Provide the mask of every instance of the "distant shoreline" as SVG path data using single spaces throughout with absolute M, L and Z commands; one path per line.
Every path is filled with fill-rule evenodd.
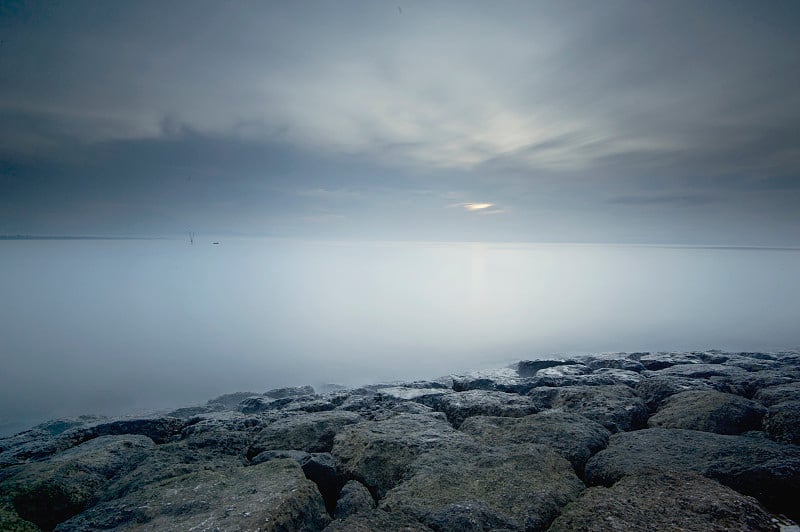
M 25 240 L 166 240 L 166 237 L 148 237 L 126 236 L 60 236 L 48 235 L 44 236 L 30 235 L 0 235 L 0 241 Z

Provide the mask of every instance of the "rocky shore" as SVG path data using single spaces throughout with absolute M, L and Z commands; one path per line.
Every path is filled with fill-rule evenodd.
M 421 381 L 321 390 L 304 387 L 225 395 L 200 406 L 179 409 L 163 416 L 106 419 L 88 416 L 47 422 L 14 436 L 0 439 L 0 530 L 232 530 L 290 531 L 655 530 L 798 530 L 792 521 L 800 520 L 800 353 L 689 352 L 685 353 L 618 353 L 559 359 L 521 361 L 513 367 Z

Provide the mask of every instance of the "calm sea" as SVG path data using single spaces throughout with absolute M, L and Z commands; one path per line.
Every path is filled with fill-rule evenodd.
M 800 250 L 556 244 L 307 242 L 256 239 L 196 240 L 193 246 L 181 240 L 0 241 L 0 433 L 10 433 L 47 418 L 85 413 L 114 414 L 185 405 L 232 391 L 262 391 L 277 386 L 330 383 L 357 384 L 383 380 L 425 378 L 456 371 L 501 366 L 518 359 L 558 353 L 690 349 L 775 350 L 800 347 Z

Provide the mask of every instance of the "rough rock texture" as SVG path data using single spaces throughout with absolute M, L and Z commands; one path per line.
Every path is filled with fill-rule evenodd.
M 484 530 L 501 528 L 520 530 L 544 530 L 558 514 L 560 508 L 575 498 L 584 489 L 584 485 L 575 475 L 571 466 L 564 458 L 545 446 L 531 444 L 524 448 L 509 450 L 483 450 L 478 453 L 462 452 L 426 453 L 414 464 L 413 475 L 388 492 L 378 506 L 385 511 L 408 513 L 435 530 Z
M 766 408 L 755 402 L 735 395 L 713 391 L 688 391 L 671 396 L 662 404 L 657 413 L 648 420 L 648 427 L 678 428 L 711 432 L 721 434 L 740 434 L 747 431 L 758 430 L 762 427 L 762 419 L 767 412 Z
M 299 465 L 292 460 L 274 460 L 254 466 L 234 468 L 222 471 L 200 471 L 144 485 L 120 499 L 99 504 L 78 516 L 58 526 L 57 531 L 79 531 L 104 529 L 168 531 L 175 530 L 260 530 L 264 531 L 321 530 L 330 520 L 316 486 L 305 478 Z
M 361 512 L 342 519 L 337 519 L 324 529 L 324 532 L 431 532 L 431 529 L 418 522 L 412 517 L 400 514 L 393 514 L 378 510 L 373 510 L 368 512 Z
M 548 411 L 542 413 L 526 416 L 518 419 L 480 416 L 469 418 L 461 425 L 460 430 L 489 445 L 497 446 L 527 444 L 531 443 L 547 445 L 567 459 L 573 466 L 578 474 L 582 474 L 585 463 L 592 455 L 606 447 L 610 434 L 603 426 L 577 414 Z
M 626 476 L 610 488 L 594 487 L 585 491 L 578 500 L 568 505 L 550 528 L 550 532 L 593 531 L 599 532 L 612 531 L 627 532 L 633 530 L 648 530 L 657 531 L 676 530 L 701 532 L 712 531 L 776 531 L 770 516 L 755 499 L 745 496 L 710 479 L 691 473 L 658 472 Z
M 629 387 L 622 385 L 612 385 L 608 386 L 571 386 L 560 388 L 535 388 L 528 393 L 541 410 L 550 409 L 556 409 L 580 414 L 599 423 L 612 432 L 634 430 L 643 426 L 646 421 L 646 408 L 643 402 Z
M 361 417 L 356 413 L 344 411 L 329 411 L 296 415 L 279 420 L 269 425 L 256 435 L 247 452 L 248 459 L 266 450 L 279 449 L 293 449 L 311 452 L 327 452 L 331 449 L 335 435 L 346 426 L 361 421 Z
M 470 437 L 452 428 L 443 416 L 411 414 L 400 414 L 391 418 L 375 422 L 364 422 L 346 427 L 337 435 L 331 452 L 338 462 L 343 474 L 350 478 L 358 480 L 368 487 L 373 494 L 380 498 L 409 474 L 415 461 L 424 454 L 462 451 L 479 452 L 480 446 Z
M 781 443 L 800 445 L 800 400 L 782 402 L 772 405 L 764 419 L 764 428 L 769 437 Z
M 55 420 L 0 440 L 0 530 L 31 532 L 37 530 L 300 530 L 395 531 L 544 530 L 552 523 L 553 530 L 768 530 L 771 525 L 759 505 L 800 519 L 796 501 L 800 488 L 800 352 L 737 353 L 698 351 L 689 353 L 614 353 L 525 361 L 511 367 L 419 381 L 375 384 L 356 388 L 323 385 L 321 394 L 309 386 L 228 394 L 166 414 L 119 418 L 78 417 Z
M 351 480 L 342 487 L 335 509 L 335 517 L 338 519 L 344 518 L 359 513 L 369 512 L 375 508 L 375 501 L 366 486 L 357 481 Z
M 46 461 L 19 466 L 13 475 L 0 485 L 0 493 L 12 503 L 16 514 L 46 530 L 52 529 L 56 524 L 84 510 L 100 488 L 115 476 L 132 469 L 146 457 L 147 451 L 155 445 L 148 437 L 137 435 L 100 437 L 63 452 Z
M 795 518 L 800 517 L 800 508 L 796 503 L 796 493 L 800 492 L 800 447 L 780 444 L 757 438 L 723 435 L 689 430 L 656 428 L 616 434 L 611 437 L 608 447 L 591 458 L 586 464 L 585 477 L 588 484 L 610 486 L 625 476 L 655 470 L 666 470 L 696 472 L 718 481 L 744 494 L 753 496 L 766 506 Z
M 454 427 L 458 428 L 464 420 L 472 416 L 483 415 L 519 417 L 534 413 L 538 410 L 530 398 L 511 393 L 495 391 L 472 390 L 468 391 L 422 397 L 415 399 L 426 404 L 443 413 Z

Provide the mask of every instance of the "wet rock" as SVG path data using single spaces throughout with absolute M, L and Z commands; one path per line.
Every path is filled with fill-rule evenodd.
M 212 471 L 200 471 L 147 484 L 119 499 L 101 503 L 60 525 L 56 530 L 73 532 L 99 529 L 168 531 L 175 530 L 260 530 L 264 531 L 319 530 L 325 527 L 330 520 L 317 487 L 305 477 L 299 465 L 291 459 L 269 461 L 255 466 Z
M 550 528 L 550 532 L 585 531 L 676 530 L 704 532 L 709 531 L 725 532 L 730 531 L 776 531 L 771 517 L 755 499 L 741 494 L 710 479 L 691 473 L 657 472 L 626 476 L 610 488 L 594 487 L 587 490 L 577 500 L 566 507 Z
M 479 390 L 500 391 L 514 393 L 524 394 L 534 386 L 530 379 L 523 377 L 516 370 L 509 368 L 504 369 L 488 370 L 471 372 L 463 375 L 456 375 L 452 376 L 453 382 L 453 390 L 458 391 Z
M 388 386 L 390 387 L 380 388 L 376 393 L 376 395 L 392 399 L 403 401 L 416 401 L 427 402 L 424 400 L 445 394 L 453 393 L 452 390 L 444 388 L 425 388 L 401 386 Z
M 11 500 L 15 511 L 21 518 L 34 523 L 45 530 L 51 530 L 59 523 L 81 512 L 89 503 L 99 489 L 109 482 L 112 478 L 132 469 L 147 456 L 147 451 L 154 446 L 152 439 L 139 435 L 123 435 L 98 437 L 60 453 L 46 461 L 27 464 L 16 468 L 13 475 L 0 484 L 0 496 Z
M 315 391 L 312 386 L 306 385 L 307 386 L 293 387 L 289 387 L 270 390 L 264 393 L 264 396 L 273 399 L 280 399 L 292 397 L 292 398 L 315 395 Z
M 429 415 L 407 414 L 398 414 L 388 419 L 371 422 L 364 422 L 346 427 L 335 436 L 332 452 L 343 474 L 349 478 L 358 480 L 368 487 L 377 498 L 381 497 L 410 473 L 416 460 L 424 454 L 455 452 L 463 449 L 478 452 L 481 448 L 472 438 L 452 428 L 446 420 Z
M 530 398 L 511 393 L 494 391 L 472 390 L 463 392 L 455 392 L 420 398 L 415 399 L 431 406 L 436 410 L 445 414 L 448 420 L 454 427 L 458 428 L 464 420 L 472 416 L 483 415 L 514 417 L 520 417 L 534 413 L 538 410 Z
M 675 394 L 692 390 L 715 390 L 714 386 L 708 382 L 696 379 L 671 377 L 667 376 L 654 376 L 644 379 L 636 386 L 635 390 L 638 396 L 642 398 L 649 412 L 655 412 L 664 400 Z
M 541 409 L 553 409 L 576 413 L 599 423 L 613 433 L 621 431 L 635 430 L 645 425 L 647 414 L 645 404 L 629 387 L 622 385 L 605 385 L 601 386 L 575 386 L 559 388 L 536 388 L 530 391 L 529 395 L 533 400 L 535 405 Z
M 490 529 L 545 530 L 563 506 L 577 497 L 584 487 L 567 461 L 552 450 L 544 446 L 531 444 L 524 448 L 498 449 L 485 448 L 476 453 L 460 451 L 444 453 L 426 453 L 417 460 L 410 477 L 388 492 L 378 505 L 383 511 L 407 513 L 435 530 L 486 530 Z
M 57 438 L 62 441 L 68 442 L 70 446 L 79 444 L 97 437 L 111 435 L 142 435 L 147 437 L 159 444 L 179 438 L 181 431 L 188 424 L 185 419 L 170 417 L 153 417 L 135 418 L 121 418 L 108 421 L 102 421 L 70 429 L 64 432 Z
M 298 463 L 306 477 L 316 484 L 325 502 L 328 512 L 332 515 L 336 506 L 340 491 L 345 482 L 337 472 L 333 457 L 328 453 L 307 453 L 303 451 L 289 450 L 264 451 L 253 458 L 250 464 L 255 465 L 277 459 L 291 459 Z
M 206 450 L 228 455 L 243 456 L 255 433 L 276 419 L 274 418 L 244 415 L 237 412 L 219 412 L 211 414 L 199 416 L 193 419 L 193 423 L 185 427 L 182 432 L 183 439 L 190 448 Z
M 592 455 L 606 447 L 611 433 L 601 425 L 577 414 L 547 411 L 515 419 L 511 418 L 478 416 L 469 418 L 461 425 L 460 430 L 480 441 L 488 445 L 497 446 L 536 444 L 542 444 L 550 447 L 568 460 L 573 466 L 578 474 L 582 474 L 585 463 Z
M 642 363 L 636 360 L 627 357 L 623 352 L 619 354 L 614 354 L 589 356 L 581 361 L 594 371 L 601 369 L 615 369 L 635 372 L 638 373 L 646 369 Z
M 695 364 L 683 364 L 675 365 L 655 371 L 644 373 L 647 377 L 657 376 L 676 377 L 694 379 L 708 379 L 716 376 L 718 381 L 722 381 L 726 378 L 730 379 L 741 378 L 747 374 L 746 370 L 733 366 L 728 366 L 720 364 L 716 364 L 694 363 Z
M 323 532 L 431 532 L 431 529 L 425 526 L 409 516 L 388 513 L 381 510 L 372 510 L 367 512 L 360 512 L 341 519 L 334 520 Z
M 800 401 L 800 382 L 793 382 L 762 388 L 755 394 L 754 399 L 767 406 L 787 401 Z
M 695 354 L 687 353 L 649 353 L 639 358 L 639 362 L 648 370 L 659 370 L 680 364 L 689 364 L 702 363 L 703 361 L 701 357 Z
M 363 513 L 371 511 L 375 508 L 375 501 L 366 486 L 355 480 L 351 480 L 342 487 L 335 509 L 335 518 L 342 519 L 358 513 Z
M 294 449 L 309 452 L 329 452 L 333 444 L 334 436 L 346 426 L 361 421 L 361 417 L 356 413 L 345 411 L 328 411 L 314 413 L 298 414 L 278 420 L 263 429 L 255 435 L 251 444 L 246 453 L 247 458 L 251 458 L 264 451 L 278 449 Z
M 657 427 L 687 429 L 725 434 L 740 434 L 747 431 L 758 430 L 762 427 L 762 419 L 766 413 L 766 409 L 758 403 L 735 395 L 713 391 L 686 391 L 672 396 L 664 401 L 656 414 L 648 420 L 648 427 Z
M 559 359 L 543 359 L 541 360 L 531 360 L 521 361 L 516 364 L 514 368 L 520 377 L 530 377 L 535 375 L 539 371 L 545 369 L 575 363 L 571 360 Z
M 769 437 L 781 443 L 800 445 L 800 401 L 786 401 L 772 405 L 764 419 L 764 428 Z
M 795 519 L 800 516 L 794 495 L 800 490 L 800 447 L 780 444 L 757 438 L 725 435 L 689 430 L 656 428 L 616 434 L 611 437 L 608 447 L 591 458 L 586 464 L 585 477 L 588 484 L 610 486 L 620 480 L 623 476 L 656 470 L 669 470 L 699 473 L 716 480 L 742 493 L 757 498 L 762 504 L 775 511 L 785 513 Z

